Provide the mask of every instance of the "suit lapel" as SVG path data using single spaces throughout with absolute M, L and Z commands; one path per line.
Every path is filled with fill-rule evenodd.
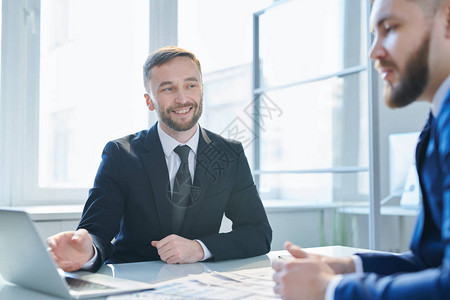
M 144 145 L 146 152 L 140 153 L 140 157 L 150 181 L 153 190 L 155 203 L 160 223 L 164 237 L 172 233 L 172 205 L 169 198 L 169 176 L 166 161 L 157 130 L 156 123 L 149 131 L 145 140 Z

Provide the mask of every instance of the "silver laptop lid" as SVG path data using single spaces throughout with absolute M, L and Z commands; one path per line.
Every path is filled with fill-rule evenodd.
M 4 279 L 21 286 L 66 298 L 70 298 L 69 289 L 65 281 L 58 272 L 56 264 L 48 252 L 28 214 L 24 211 L 2 208 L 0 212 L 0 272 Z

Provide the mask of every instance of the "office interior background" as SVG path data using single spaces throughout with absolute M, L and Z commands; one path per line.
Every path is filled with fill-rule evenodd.
M 429 106 L 424 103 L 416 103 L 398 111 L 386 108 L 382 99 L 382 83 L 367 56 L 371 38 L 368 26 L 370 10 L 368 1 L 354 0 L 281 1 L 269 0 L 132 0 L 0 0 L 1 7 L 0 206 L 27 207 L 43 238 L 63 230 L 74 230 L 100 161 L 102 148 L 108 141 L 153 126 L 157 116 L 146 108 L 141 67 L 150 51 L 166 45 L 177 45 L 194 52 L 202 63 L 204 86 L 204 112 L 200 122 L 203 127 L 242 142 L 273 230 L 272 250 L 281 250 L 286 239 L 305 247 L 340 245 L 400 252 L 407 250 L 419 207 L 420 197 L 412 170 L 416 135 L 424 124 Z M 229 220 L 224 219 L 222 231 L 230 230 Z

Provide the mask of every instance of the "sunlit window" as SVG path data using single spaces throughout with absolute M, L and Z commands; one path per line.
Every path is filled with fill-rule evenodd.
M 1 57 L 2 57 L 1 53 L 2 37 L 2 13 L 0 13 L 0 69 L 1 71 Z M 2 0 L 0 0 L 0 12 L 2 12 Z M 1 82 L 1 74 L 2 72 L 0 71 L 0 84 Z M 0 92 L 1 90 L 1 83 L 0 85 Z
M 366 8 L 364 1 L 347 5 L 350 1 L 323 0 L 319 1 L 290 1 L 274 6 L 259 14 L 258 56 L 258 85 L 253 93 L 260 98 L 259 144 L 259 165 L 255 170 L 259 184 L 259 191 L 264 199 L 291 200 L 316 203 L 367 201 L 369 192 L 368 179 L 368 98 L 366 66 Z
M 100 159 L 101 151 L 107 141 L 147 128 L 147 113 L 142 82 L 142 66 L 148 54 L 149 26 L 149 1 L 89 0 L 41 0 L 40 69 L 40 89 L 39 156 L 39 186 L 53 188 L 73 187 L 91 187 Z

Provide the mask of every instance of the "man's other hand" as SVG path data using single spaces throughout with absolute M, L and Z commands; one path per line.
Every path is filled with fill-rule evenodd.
M 285 248 L 293 257 L 293 259 L 283 260 L 277 260 L 272 263 L 272 266 L 275 271 L 273 278 L 275 282 L 274 292 L 282 297 L 282 299 L 305 299 L 312 300 L 324 298 L 328 285 L 336 274 L 349 273 L 354 272 L 354 264 L 352 258 L 336 258 L 309 253 L 305 251 L 300 247 L 286 241 Z
M 152 241 L 151 245 L 157 248 L 160 259 L 170 264 L 181 263 L 194 263 L 202 260 L 204 256 L 203 248 L 197 241 L 193 240 L 186 239 L 177 235 L 173 234 L 164 238 L 159 241 Z
M 49 251 L 58 266 L 65 271 L 70 272 L 78 270 L 87 262 L 92 259 L 94 255 L 93 240 L 87 230 L 83 229 L 79 229 L 76 231 L 70 231 L 62 232 L 52 236 L 47 239 L 47 244 L 49 247 Z
M 353 261 L 350 257 L 342 258 L 337 258 L 326 256 L 315 254 L 305 252 L 301 247 L 295 245 L 288 241 L 284 245 L 286 250 L 295 258 L 314 258 L 323 262 L 327 264 L 336 274 L 340 274 L 351 273 L 355 272 L 355 266 Z

